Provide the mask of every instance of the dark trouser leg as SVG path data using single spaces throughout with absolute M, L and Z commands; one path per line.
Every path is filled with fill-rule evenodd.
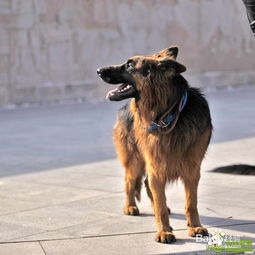
M 255 35 L 255 0 L 243 0 L 245 7 L 246 7 L 248 19 L 250 23 L 250 25 L 254 35 Z

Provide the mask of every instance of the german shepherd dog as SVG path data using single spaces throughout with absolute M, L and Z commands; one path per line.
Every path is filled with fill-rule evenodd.
M 185 66 L 177 62 L 178 47 L 173 46 L 149 56 L 133 56 L 125 64 L 108 66 L 96 70 L 104 81 L 111 84 L 122 84 L 117 88 L 110 91 L 107 96 L 112 102 L 132 98 L 119 112 L 114 129 L 114 140 L 119 158 L 125 169 L 125 187 L 126 201 L 124 209 L 124 213 L 128 215 L 140 215 L 135 199 L 140 200 L 140 192 L 143 179 L 146 175 L 145 185 L 154 210 L 157 228 L 156 241 L 164 243 L 170 243 L 176 240 L 169 222 L 169 210 L 166 204 L 165 188 L 167 182 L 172 182 L 180 178 L 184 184 L 186 196 L 186 203 L 185 207 L 188 233 L 191 237 L 197 234 L 208 235 L 207 229 L 201 226 L 197 206 L 197 190 L 200 177 L 200 166 L 211 138 L 212 128 L 210 113 L 207 101 L 199 89 L 190 87 L 184 77 L 179 74 L 186 70 Z

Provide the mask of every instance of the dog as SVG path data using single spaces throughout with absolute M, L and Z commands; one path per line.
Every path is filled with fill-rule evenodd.
M 166 203 L 165 188 L 167 183 L 175 181 L 180 178 L 184 184 L 186 197 L 186 204 L 185 208 L 188 234 L 193 237 L 197 234 L 208 235 L 208 230 L 201 225 L 197 208 L 197 190 L 200 177 L 200 166 L 210 141 L 212 130 L 211 116 L 207 101 L 199 89 L 190 87 L 187 82 L 181 74 L 187 70 L 185 66 L 176 61 L 178 50 L 178 46 L 172 46 L 150 56 L 144 55 L 131 57 L 124 64 L 108 66 L 97 69 L 97 74 L 108 84 L 122 84 L 115 89 L 108 92 L 107 98 L 112 101 L 118 101 L 131 98 L 130 102 L 120 109 L 114 129 L 114 140 L 118 156 L 125 169 L 125 192 L 126 198 L 124 213 L 128 215 L 139 215 L 139 210 L 135 201 L 140 199 L 140 193 L 143 179 L 147 176 L 145 180 L 146 189 L 154 210 L 157 229 L 155 240 L 164 243 L 170 243 L 176 240 L 169 222 L 170 209 L 168 209 Z

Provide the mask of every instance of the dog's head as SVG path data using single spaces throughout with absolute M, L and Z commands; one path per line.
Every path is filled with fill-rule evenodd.
M 123 100 L 129 98 L 139 98 L 142 92 L 144 84 L 149 84 L 143 81 L 152 79 L 156 79 L 158 84 L 159 84 L 185 71 L 186 67 L 176 61 L 178 53 L 178 47 L 173 46 L 158 52 L 151 56 L 135 56 L 130 58 L 126 63 L 119 65 L 108 66 L 101 68 L 97 69 L 98 75 L 106 82 L 112 84 L 122 84 L 117 88 L 108 92 L 107 97 L 112 101 L 118 101 Z

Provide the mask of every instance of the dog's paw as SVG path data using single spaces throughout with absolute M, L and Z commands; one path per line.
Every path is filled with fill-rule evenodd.
M 157 233 L 155 237 L 155 241 L 163 243 L 171 243 L 176 241 L 175 235 L 171 232 L 167 232 L 161 231 Z
M 139 210 L 137 206 L 128 206 L 124 208 L 124 213 L 127 215 L 138 216 L 139 214 Z
M 197 234 L 204 236 L 208 236 L 208 230 L 206 228 L 202 227 L 188 227 L 188 230 L 187 228 L 189 236 L 194 237 L 196 237 Z

